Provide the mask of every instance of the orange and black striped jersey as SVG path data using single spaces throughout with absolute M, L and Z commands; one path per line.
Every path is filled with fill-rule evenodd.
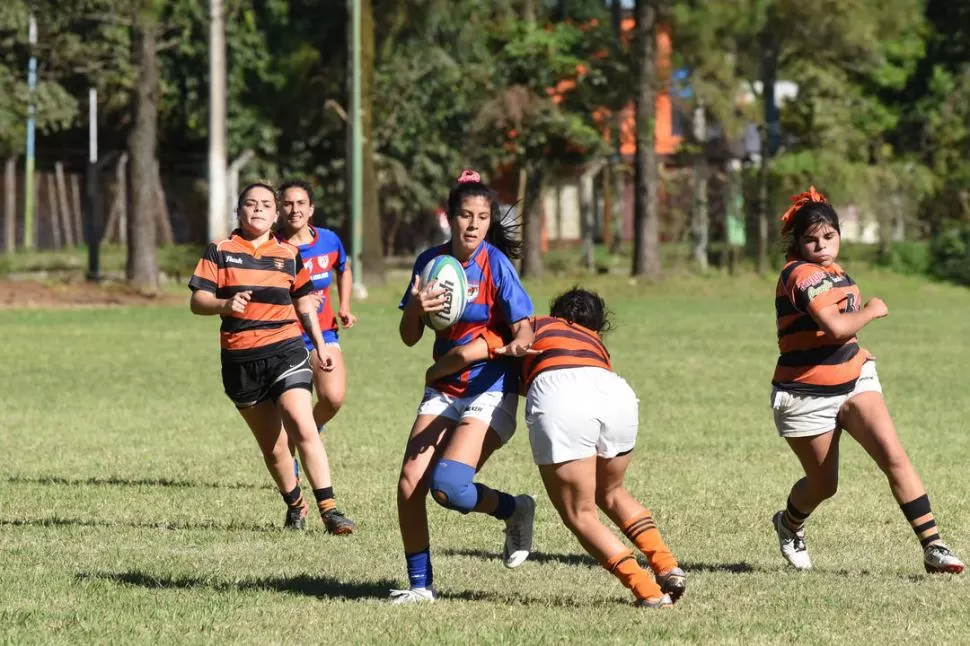
M 522 361 L 522 391 L 526 392 L 537 375 L 548 370 L 583 367 L 597 367 L 612 371 L 610 355 L 597 332 L 566 320 L 549 316 L 532 318 L 534 333 L 533 349 L 541 350 L 541 354 L 525 356 Z
M 218 298 L 227 299 L 240 292 L 252 290 L 252 297 L 244 312 L 223 316 L 220 331 L 222 352 L 225 359 L 240 361 L 250 360 L 278 353 L 282 345 L 297 341 L 302 345 L 302 327 L 297 318 L 293 300 L 308 294 L 313 290 L 312 282 L 296 247 L 272 237 L 258 247 L 242 237 L 237 229 L 228 239 L 209 244 L 197 265 L 189 284 L 190 289 L 213 292 Z
M 871 356 L 858 345 L 857 339 L 838 340 L 823 332 L 811 314 L 834 304 L 842 313 L 859 311 L 861 307 L 859 287 L 836 263 L 826 267 L 802 261 L 791 261 L 783 268 L 777 286 L 775 299 L 778 343 L 780 354 L 772 381 L 775 387 L 792 392 L 817 396 L 837 395 L 852 392 L 863 365 Z

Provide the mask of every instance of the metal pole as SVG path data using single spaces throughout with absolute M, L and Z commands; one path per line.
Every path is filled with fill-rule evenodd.
M 31 14 L 29 20 L 29 42 L 31 51 L 28 69 L 28 78 L 29 96 L 26 141 L 24 215 L 24 236 L 23 245 L 25 250 L 31 250 L 35 248 L 35 193 L 34 180 L 35 158 L 35 94 L 37 77 L 37 62 L 35 52 L 35 48 L 37 40 L 37 29 L 35 17 Z
M 226 207 L 227 201 L 226 173 L 227 169 L 226 133 L 226 50 L 223 0 L 210 0 L 210 90 L 209 149 L 209 176 L 208 233 L 209 241 L 224 238 L 228 232 Z
M 101 233 L 99 225 L 101 204 L 100 199 L 100 189 L 98 185 L 98 133 L 97 110 L 97 92 L 96 88 L 89 88 L 89 163 L 87 168 L 85 193 L 86 199 L 85 237 L 88 250 L 88 265 L 87 280 L 96 282 L 100 280 L 100 249 Z
M 89 162 L 93 164 L 98 161 L 97 103 L 97 90 L 94 88 L 89 88 Z
M 360 0 L 351 0 L 352 4 L 352 82 L 352 208 L 351 219 L 352 241 L 352 267 L 355 291 L 362 287 L 363 268 L 361 262 L 362 240 L 362 119 L 361 92 L 361 13 Z

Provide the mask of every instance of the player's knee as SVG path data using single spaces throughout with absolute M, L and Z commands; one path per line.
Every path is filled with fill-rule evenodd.
M 620 486 L 602 487 L 598 486 L 595 493 L 595 498 L 597 506 L 604 510 L 608 510 L 613 508 L 617 505 L 618 499 L 624 492 L 624 488 Z
M 447 508 L 467 513 L 473 510 L 478 502 L 478 492 L 473 482 L 475 471 L 474 467 L 453 460 L 443 459 L 436 464 L 432 473 L 431 484 L 431 493 L 436 502 Z

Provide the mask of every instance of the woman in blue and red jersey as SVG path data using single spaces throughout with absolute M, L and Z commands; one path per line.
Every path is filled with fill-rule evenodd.
M 334 361 L 334 369 L 328 372 L 318 371 L 314 372 L 314 384 L 318 398 L 314 411 L 314 417 L 320 431 L 335 416 L 344 402 L 346 390 L 346 371 L 339 342 L 338 321 L 346 329 L 352 328 L 358 319 L 351 311 L 352 271 L 343 246 L 338 236 L 332 230 L 313 226 L 314 201 L 311 185 L 303 180 L 287 180 L 281 185 L 280 192 L 282 211 L 277 230 L 277 236 L 297 247 L 310 275 L 313 286 L 313 296 L 319 300 L 318 321 L 324 340 Z M 335 314 L 331 285 L 336 285 L 338 300 Z M 311 340 L 305 330 L 304 341 L 307 348 L 311 347 Z
M 509 440 L 515 431 L 518 384 L 517 366 L 512 357 L 527 355 L 533 338 L 531 323 L 534 308 L 509 258 L 516 258 L 520 247 L 511 225 L 503 224 L 497 196 L 474 171 L 464 171 L 449 196 L 447 212 L 452 234 L 450 242 L 430 248 L 417 257 L 410 286 L 401 302 L 400 336 L 405 345 L 414 346 L 424 334 L 423 315 L 444 308 L 443 292 L 431 285 L 421 285 L 419 274 L 427 263 L 437 256 L 451 254 L 463 264 L 468 281 L 468 304 L 461 318 L 448 329 L 435 333 L 434 358 L 474 340 L 487 328 L 511 330 L 512 340 L 498 357 L 470 365 L 465 371 L 427 385 L 408 439 L 398 485 L 398 512 L 410 588 L 390 592 L 393 603 L 429 602 L 435 599 L 429 544 L 426 498 L 429 490 L 436 502 L 453 511 L 486 513 L 506 522 L 504 560 L 507 567 L 521 566 L 531 549 L 535 499 L 527 495 L 513 496 L 472 481 L 475 475 L 493 452 Z
M 868 324 L 889 314 L 885 302 L 875 297 L 862 305 L 859 287 L 836 262 L 840 249 L 840 226 L 837 212 L 813 186 L 809 191 L 793 197 L 793 204 L 782 218 L 788 257 L 777 284 L 775 299 L 779 356 L 772 382 L 771 402 L 776 427 L 800 462 L 805 474 L 792 486 L 785 508 L 774 515 L 773 522 L 783 557 L 796 569 L 809 570 L 812 564 L 805 544 L 804 523 L 821 503 L 836 493 L 839 477 L 839 443 L 843 429 L 865 449 L 887 477 L 893 495 L 920 542 L 926 572 L 962 573 L 965 564 L 943 544 L 925 487 L 905 451 L 886 406 L 874 358 L 859 345 L 856 335 Z
M 241 192 L 237 209 L 240 226 L 228 239 L 209 243 L 188 284 L 192 292 L 190 307 L 194 315 L 221 316 L 221 359 L 224 390 L 248 424 L 259 445 L 266 464 L 287 505 L 285 527 L 304 527 L 308 508 L 292 468 L 290 441 L 296 443 L 324 523 L 331 534 L 352 533 L 355 524 L 336 509 L 328 461 L 313 419 L 311 388 L 313 372 L 333 370 L 332 349 L 325 345 L 316 317 L 310 276 L 296 248 L 272 236 L 272 227 L 277 217 L 277 197 L 274 188 L 264 183 L 252 183 Z M 303 346 L 303 330 L 307 331 L 312 343 L 312 351 Z

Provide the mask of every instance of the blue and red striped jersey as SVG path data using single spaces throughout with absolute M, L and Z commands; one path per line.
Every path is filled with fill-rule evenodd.
M 470 343 L 486 329 L 499 331 L 508 329 L 515 322 L 532 317 L 534 313 L 532 301 L 522 285 L 516 271 L 506 254 L 484 240 L 467 262 L 463 263 L 468 283 L 468 304 L 461 318 L 448 329 L 437 332 L 433 352 L 435 360 L 452 348 Z M 462 372 L 432 384 L 439 392 L 460 397 L 472 396 L 491 391 L 511 393 L 518 392 L 518 366 L 514 359 L 496 358 L 470 365 Z M 408 288 L 401 301 L 400 308 L 404 309 L 410 297 L 410 286 L 427 263 L 435 257 L 451 253 L 450 242 L 428 249 L 419 255 L 414 266 Z

